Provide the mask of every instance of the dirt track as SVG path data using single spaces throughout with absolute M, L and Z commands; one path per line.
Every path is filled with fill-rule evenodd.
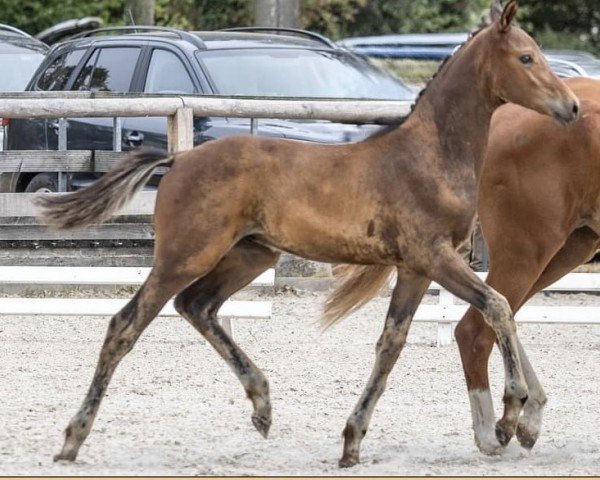
M 521 338 L 549 396 L 542 437 L 532 453 L 522 450 L 514 440 L 503 456 L 489 458 L 480 454 L 473 444 L 466 391 L 456 346 L 435 348 L 436 325 L 414 324 L 407 345 L 376 411 L 363 445 L 361 465 L 347 471 L 336 468 L 341 450 L 341 430 L 368 377 L 374 358 L 374 349 L 388 301 L 382 297 L 324 335 L 314 326 L 323 300 L 323 294 L 275 295 L 273 321 L 237 321 L 235 338 L 270 378 L 275 417 L 268 440 L 263 440 L 250 423 L 251 407 L 236 379 L 223 362 L 187 323 L 177 319 L 160 319 L 154 322 L 115 374 L 92 431 L 74 464 L 52 463 L 52 455 L 60 449 L 64 427 L 81 402 L 90 381 L 108 319 L 0 317 L 0 426 L 0 474 L 5 475 L 517 475 L 599 475 L 600 451 L 598 395 L 600 391 L 600 326 L 520 326 Z M 501 409 L 502 362 L 496 352 L 491 360 L 497 413 Z M 569 294 L 570 302 L 598 304 L 600 298 Z M 545 299 L 549 302 L 564 302 L 564 297 Z

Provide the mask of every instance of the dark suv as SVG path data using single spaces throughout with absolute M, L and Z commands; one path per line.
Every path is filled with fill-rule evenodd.
M 116 27 L 87 33 L 82 37 L 60 44 L 53 48 L 28 85 L 27 90 L 54 90 L 135 92 L 232 96 L 338 98 L 412 100 L 416 94 L 398 79 L 375 68 L 367 62 L 319 35 L 306 31 L 262 29 L 257 28 L 207 32 L 186 32 L 173 29 L 141 27 L 141 31 L 123 33 Z M 293 121 L 266 119 L 258 122 L 258 134 L 320 142 L 348 142 L 364 138 L 376 126 L 339 124 L 321 121 Z M 8 133 L 8 148 L 21 150 L 58 149 L 58 119 L 36 120 L 11 120 Z M 113 121 L 109 118 L 74 118 L 68 120 L 68 149 L 89 150 L 111 150 L 113 146 Z M 127 150 L 141 145 L 166 148 L 166 118 L 138 117 L 122 119 L 122 149 Z M 194 118 L 194 140 L 196 144 L 226 135 L 250 133 L 250 120 L 231 118 Z M 0 191 L 56 191 L 57 175 L 53 173 L 2 174 Z M 68 188 L 76 189 L 90 181 L 89 174 L 69 174 Z

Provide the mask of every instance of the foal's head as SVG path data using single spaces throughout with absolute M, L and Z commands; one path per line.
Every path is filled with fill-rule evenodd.
M 517 0 L 510 0 L 503 9 L 497 4 L 490 8 L 491 23 L 474 40 L 484 41 L 488 44 L 484 47 L 485 57 L 481 65 L 485 72 L 483 77 L 488 79 L 492 95 L 499 103 L 512 102 L 546 115 L 552 116 L 562 123 L 573 121 L 578 117 L 579 105 L 578 100 L 568 87 L 551 71 L 546 60 L 534 40 L 520 28 L 511 24 L 517 11 Z

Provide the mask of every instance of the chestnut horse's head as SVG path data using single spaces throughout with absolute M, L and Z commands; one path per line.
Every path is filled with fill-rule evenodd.
M 546 115 L 552 116 L 563 124 L 577 119 L 579 111 L 579 103 L 576 97 L 566 85 L 551 71 L 545 58 L 534 40 L 520 28 L 511 24 L 517 12 L 517 0 L 510 0 L 503 9 L 497 3 L 490 8 L 491 23 L 479 35 L 487 39 L 486 57 L 481 64 L 488 70 L 484 76 L 489 82 L 490 93 L 501 103 L 512 102 Z

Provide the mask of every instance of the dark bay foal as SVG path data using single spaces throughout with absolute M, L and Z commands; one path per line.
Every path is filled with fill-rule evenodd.
M 172 167 L 160 182 L 155 211 L 155 255 L 152 273 L 127 306 L 111 319 L 91 386 L 81 407 L 67 427 L 64 447 L 55 459 L 74 460 L 93 423 L 114 369 L 167 301 L 175 295 L 176 309 L 198 330 L 232 368 L 253 404 L 252 422 L 265 437 L 271 424 L 271 406 L 267 378 L 217 323 L 217 312 L 224 301 L 277 261 L 281 250 L 319 261 L 394 267 L 398 276 L 371 377 L 344 430 L 345 444 L 340 466 L 349 467 L 359 462 L 359 447 L 388 376 L 405 343 L 412 316 L 432 279 L 479 310 L 497 335 L 504 360 L 506 377 L 504 431 L 500 437 L 511 436 L 527 394 L 512 314 L 506 300 L 472 273 L 454 250 L 468 235 L 475 211 L 477 184 L 493 110 L 508 100 L 569 123 L 578 116 L 578 102 L 570 90 L 550 70 L 534 41 L 521 29 L 510 25 L 518 7 L 513 0 L 500 12 L 495 12 L 493 23 L 473 36 L 441 69 L 418 100 L 411 115 L 397 127 L 359 143 L 332 146 L 254 137 L 234 137 L 211 142 L 171 157 L 150 150 L 134 153 L 89 188 L 67 195 L 43 196 L 39 201 L 45 221 L 58 228 L 77 228 L 107 219 L 139 189 L 159 165 Z M 329 321 L 352 309 L 356 295 L 349 301 L 343 295 L 330 305 Z M 491 451 L 500 447 L 496 438 L 479 438 L 483 449 Z

